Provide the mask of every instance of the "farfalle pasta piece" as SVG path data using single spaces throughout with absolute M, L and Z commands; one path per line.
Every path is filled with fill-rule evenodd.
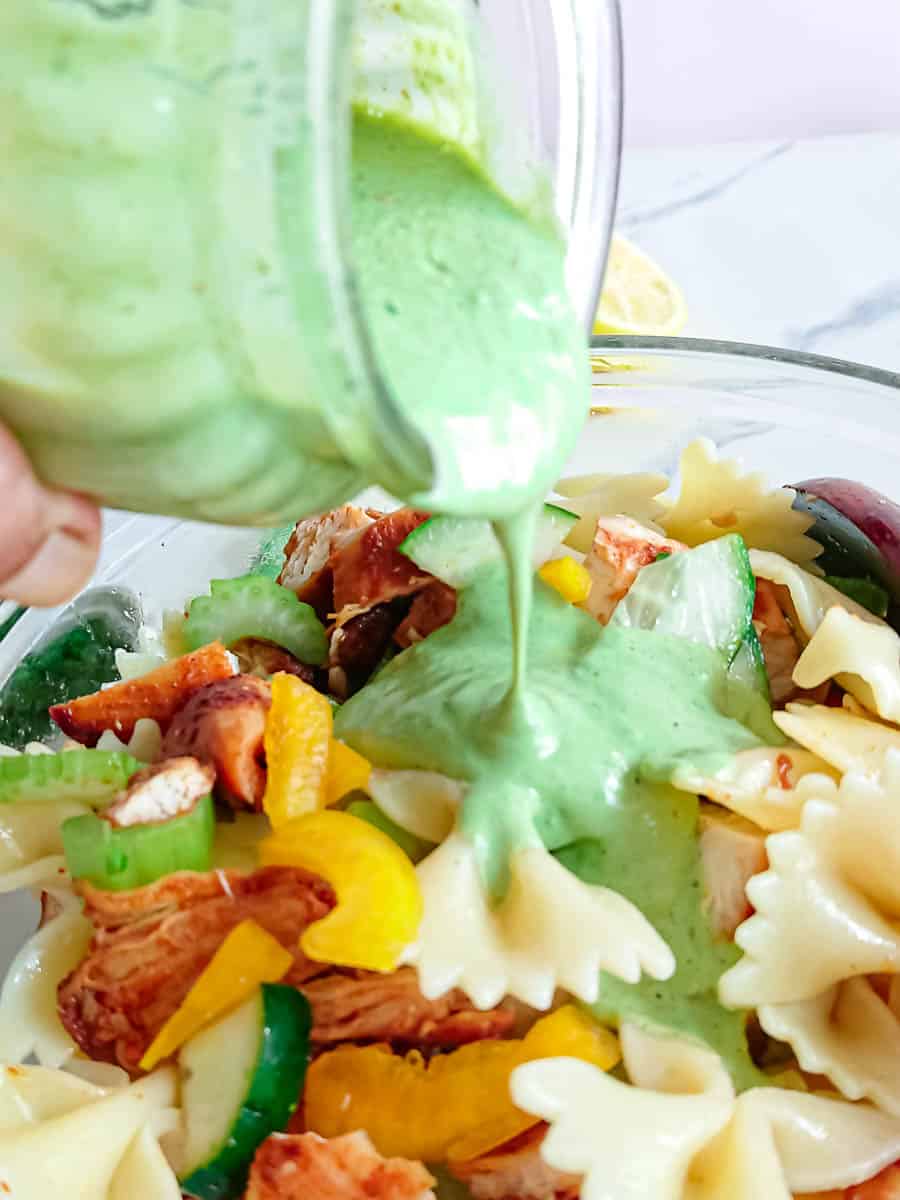
M 888 721 L 900 724 L 900 636 L 886 624 L 867 621 L 843 608 L 834 607 L 829 610 L 796 664 L 793 676 L 795 683 L 804 688 L 812 688 L 829 679 L 835 679 L 869 711 Z
M 131 738 L 125 743 L 111 730 L 107 730 L 101 734 L 97 744 L 99 750 L 126 751 L 142 762 L 150 763 L 156 760 L 160 752 L 162 741 L 162 734 L 158 721 L 144 717 L 137 720 Z
M 884 624 L 880 619 L 820 577 L 804 569 L 781 554 L 752 548 L 749 556 L 754 575 L 786 588 L 789 596 L 791 617 L 795 628 L 804 643 L 810 640 L 831 608 L 839 607 L 869 623 L 880 626 Z
M 64 1073 L 29 1067 L 16 1067 L 3 1070 L 4 1089 L 0 1135 L 0 1192 L 13 1197 L 76 1196 L 81 1200 L 171 1200 L 180 1195 L 174 1174 L 161 1154 L 150 1149 L 146 1134 L 155 1141 L 156 1123 L 170 1111 L 177 1095 L 174 1070 L 161 1071 L 126 1088 L 111 1091 L 95 1088 Z
M 585 555 L 591 549 L 597 520 L 602 517 L 625 516 L 658 531 L 657 521 L 665 510 L 658 497 L 670 484 L 666 476 L 653 473 L 633 473 L 629 474 L 600 474 L 572 477 L 559 481 L 555 490 L 565 501 L 565 507 L 579 515 L 579 520 L 565 539 L 566 545 Z
M 451 832 L 466 789 L 463 783 L 434 772 L 411 770 L 391 770 L 374 768 L 370 774 L 367 792 L 386 815 L 404 830 L 425 841 L 437 844 L 443 841 Z
M 510 1081 L 515 1106 L 550 1123 L 540 1154 L 556 1170 L 583 1176 L 581 1200 L 677 1200 L 682 1196 L 691 1160 L 728 1124 L 733 1104 L 732 1087 L 716 1056 L 700 1049 L 686 1057 L 694 1069 L 685 1073 L 683 1064 L 666 1063 L 671 1069 L 660 1082 L 666 1090 L 653 1090 L 626 1085 L 591 1065 L 564 1058 L 541 1060 L 516 1068 Z
M 714 443 L 701 437 L 683 451 L 680 463 L 680 489 L 677 499 L 669 504 L 659 521 L 668 536 L 694 547 L 729 533 L 740 533 L 749 547 L 777 552 L 797 563 L 811 562 L 821 550 L 818 543 L 805 534 L 814 522 L 811 517 L 792 509 L 795 492 L 789 488 L 769 489 L 763 474 L 744 474 L 736 461 L 719 459 Z
M 773 719 L 781 731 L 809 752 L 839 772 L 874 772 L 880 770 L 888 750 L 900 751 L 900 731 L 869 716 L 860 715 L 864 710 L 852 711 L 848 709 L 806 704 L 790 703 L 784 712 L 773 712 Z
M 809 749 L 783 748 L 764 748 L 738 752 L 718 771 L 708 774 L 689 766 L 678 767 L 671 781 L 677 789 L 704 797 L 748 819 L 766 831 L 775 832 L 799 827 L 803 805 L 809 794 L 808 785 L 801 788 L 801 781 L 820 776 L 830 777 L 835 774 L 824 760 Z
M 12 960 L 0 991 L 0 1062 L 21 1063 L 32 1055 L 45 1067 L 60 1067 L 75 1054 L 78 1048 L 60 1022 L 57 1009 L 57 986 L 84 958 L 93 933 L 91 922 L 82 914 L 80 902 L 73 894 L 54 893 L 54 897 L 64 906 L 61 911 L 27 940 Z
M 512 1073 L 511 1088 L 515 1105 L 551 1123 L 540 1152 L 555 1169 L 583 1175 L 581 1200 L 791 1200 L 791 1194 L 843 1188 L 870 1178 L 900 1154 L 900 1121 L 872 1107 L 774 1088 L 754 1088 L 737 1097 L 718 1057 L 690 1041 L 650 1035 L 627 1024 L 621 1030 L 622 1049 L 630 1084 L 622 1083 L 589 1065 L 562 1058 L 527 1063 Z
M 747 884 L 747 895 L 757 912 L 736 931 L 735 939 L 745 956 L 721 978 L 719 992 L 723 1003 L 736 1008 L 810 1000 L 838 982 L 857 975 L 900 972 L 900 823 L 896 819 L 900 782 L 900 751 L 888 750 L 879 776 L 848 772 L 837 789 L 821 778 L 820 794 L 805 802 L 800 829 L 770 836 L 767 841 L 770 869 Z
M 801 1067 L 808 1072 L 827 1076 L 842 1093 L 851 1100 L 867 1098 L 892 1115 L 900 1117 L 900 1021 L 865 978 L 857 977 L 843 982 L 817 996 L 791 1004 L 761 1006 L 758 1015 L 761 1025 L 770 1035 L 791 1045 Z
M 470 840 L 456 831 L 417 867 L 424 904 L 424 913 L 417 940 L 402 960 L 417 966 L 421 990 L 428 999 L 437 997 L 458 986 L 479 1009 L 491 1009 L 508 994 L 540 1010 L 548 1009 L 558 986 L 588 1004 L 598 997 L 600 970 L 605 970 L 629 982 L 637 982 L 643 972 L 660 979 L 671 977 L 676 965 L 670 949 L 636 907 L 615 891 L 583 883 L 542 848 L 530 847 L 516 851 L 510 861 L 510 884 L 504 899 L 493 908 L 481 879 L 475 848 Z

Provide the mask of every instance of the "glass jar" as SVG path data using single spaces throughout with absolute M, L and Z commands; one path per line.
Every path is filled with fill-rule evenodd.
M 515 204 L 551 205 L 568 240 L 567 287 L 579 313 L 589 326 L 599 289 L 614 205 L 619 156 L 620 48 L 616 0 L 135 0 L 4 0 L 0 22 L 0 414 L 19 435 L 43 479 L 88 490 L 112 506 L 232 523 L 270 524 L 297 514 L 298 500 L 310 511 L 330 507 L 374 482 L 399 495 L 427 493 L 433 474 L 431 448 L 399 410 L 375 352 L 356 284 L 350 247 L 349 175 L 352 103 L 414 120 L 477 159 Z

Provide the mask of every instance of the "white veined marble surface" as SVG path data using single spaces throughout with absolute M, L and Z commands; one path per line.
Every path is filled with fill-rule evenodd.
M 618 229 L 659 260 L 685 291 L 690 315 L 687 335 L 772 344 L 900 370 L 900 134 L 874 133 L 794 141 L 746 142 L 715 146 L 630 150 L 625 154 L 618 220 Z

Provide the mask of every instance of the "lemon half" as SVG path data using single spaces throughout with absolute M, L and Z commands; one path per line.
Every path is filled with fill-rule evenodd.
M 604 284 L 595 320 L 594 330 L 595 334 L 675 335 L 683 329 L 688 317 L 684 295 L 675 283 L 655 261 L 622 235 L 613 234 Z

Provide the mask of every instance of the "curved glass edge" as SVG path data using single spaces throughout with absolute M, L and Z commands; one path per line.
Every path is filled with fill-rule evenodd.
M 900 373 L 851 361 L 778 347 L 749 343 L 740 343 L 723 340 L 677 337 L 595 335 L 590 338 L 591 361 L 595 368 L 595 383 L 603 386 L 596 376 L 603 373 L 602 362 L 605 357 L 611 357 L 617 363 L 625 361 L 625 355 L 632 355 L 636 352 L 650 355 L 659 354 L 706 356 L 713 355 L 723 358 L 765 361 L 830 373 L 894 389 L 900 389 Z

